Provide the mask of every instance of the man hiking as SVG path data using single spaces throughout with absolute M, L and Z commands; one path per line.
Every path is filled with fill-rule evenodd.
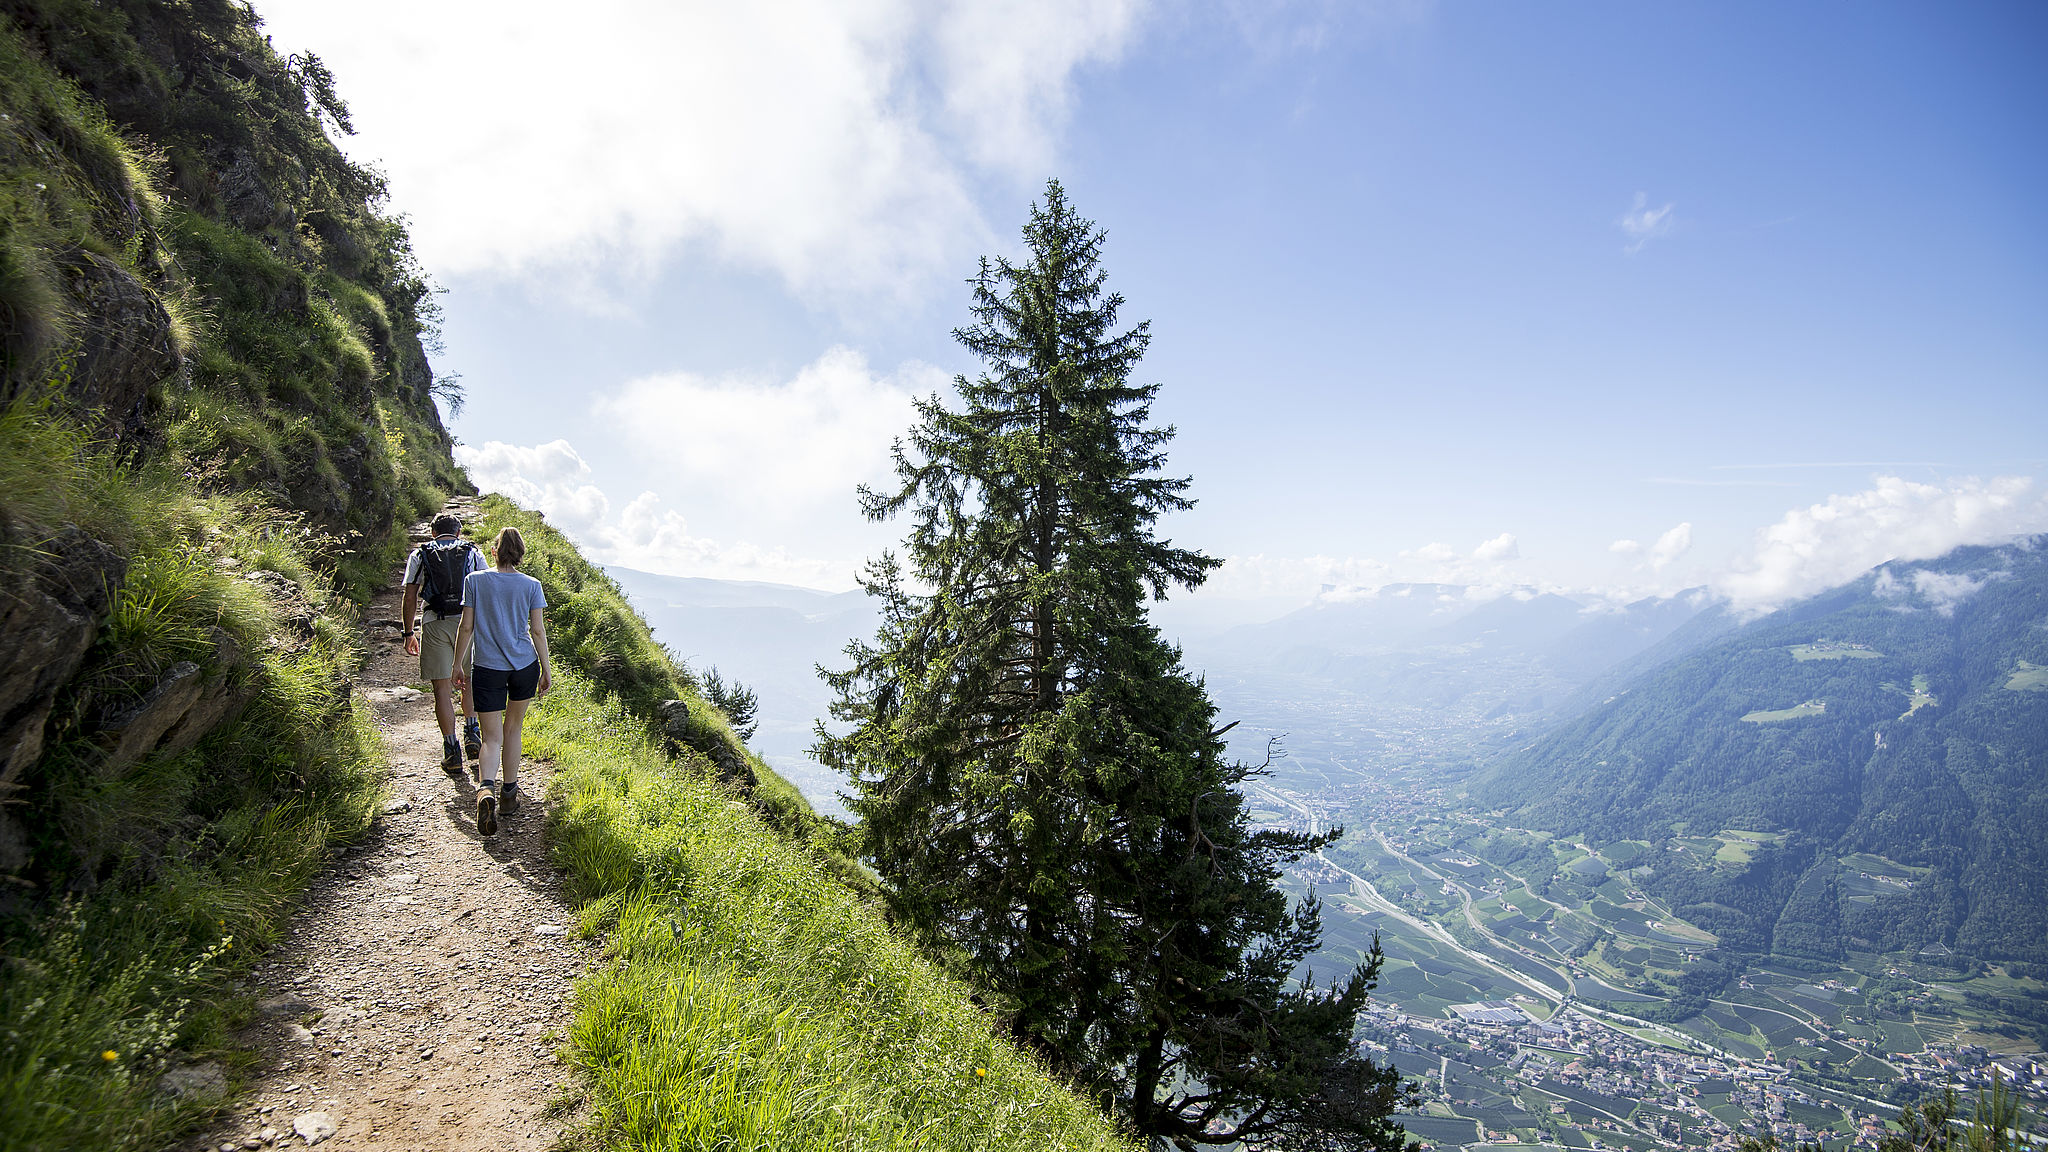
M 461 537 L 461 520 L 444 512 L 432 522 L 433 540 L 417 548 L 408 559 L 403 581 L 402 616 L 406 653 L 420 657 L 421 675 L 432 684 L 437 718 L 444 739 L 442 767 L 452 773 L 461 772 L 465 754 L 471 759 L 481 756 L 482 740 L 471 692 L 465 686 L 460 703 L 465 720 L 460 741 L 456 734 L 454 690 L 458 668 L 456 641 L 461 622 L 463 587 L 467 574 L 485 570 L 487 564 L 479 548 Z M 414 612 L 424 602 L 423 620 L 415 632 Z

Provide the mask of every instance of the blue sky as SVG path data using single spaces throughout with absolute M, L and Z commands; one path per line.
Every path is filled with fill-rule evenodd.
M 851 485 L 878 473 L 912 394 L 974 367 L 949 341 L 977 255 L 1013 251 L 1028 202 L 1052 175 L 1110 232 L 1106 267 L 1155 338 L 1146 365 L 1201 506 L 1165 525 L 1174 539 L 1229 558 L 1214 595 L 1306 597 L 1322 586 L 1433 578 L 1638 593 L 1709 583 L 1759 603 L 1817 589 L 1885 559 L 2048 526 L 2048 171 L 2048 16 L 2036 5 L 953 4 L 874 0 L 701 7 L 608 0 L 570 29 L 536 6 L 285 0 L 260 6 L 281 49 L 321 52 L 357 113 L 353 154 L 383 164 L 428 265 L 448 288 L 444 370 L 462 373 L 471 399 L 453 425 L 477 479 L 539 504 L 603 559 L 652 570 L 838 587 L 894 533 L 858 522 Z

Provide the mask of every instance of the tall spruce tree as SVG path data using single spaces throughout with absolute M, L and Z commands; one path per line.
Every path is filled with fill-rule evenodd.
M 1130 379 L 1149 339 L 1147 324 L 1117 331 L 1122 297 L 1104 292 L 1103 233 L 1076 213 L 1055 180 L 1025 226 L 1026 261 L 984 260 L 973 282 L 973 323 L 954 335 L 986 364 L 978 379 L 956 378 L 959 404 L 921 400 L 918 424 L 896 448 L 897 488 L 861 493 L 864 513 L 878 521 L 908 512 L 907 565 L 891 554 L 870 565 L 864 584 L 885 609 L 876 640 L 851 646 L 852 669 L 829 674 L 844 735 L 820 731 L 819 756 L 851 777 L 864 852 L 887 879 L 896 914 L 934 949 L 964 961 L 1019 1037 L 1078 1080 L 1114 1098 L 1138 1133 L 1175 1148 L 1242 1138 L 1272 1148 L 1400 1148 L 1403 1133 L 1387 1120 L 1401 1094 L 1395 1073 L 1357 1055 L 1351 1034 L 1379 966 L 1378 955 L 1327 990 L 1289 979 L 1320 937 L 1318 904 L 1293 905 L 1276 886 L 1281 865 L 1338 836 L 1250 830 L 1238 785 L 1256 769 L 1229 761 L 1207 692 L 1147 621 L 1146 598 L 1198 586 L 1219 562 L 1154 536 L 1159 515 L 1190 507 L 1186 480 L 1159 476 L 1171 430 L 1149 424 L 1156 388 Z

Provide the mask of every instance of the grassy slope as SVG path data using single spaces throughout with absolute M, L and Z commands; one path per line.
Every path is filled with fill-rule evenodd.
M 550 791 L 557 857 L 574 881 L 587 930 L 614 924 L 609 963 L 579 986 L 569 1053 L 592 1087 L 594 1132 L 607 1146 L 641 1149 L 1103 1149 L 1128 1147 L 1105 1119 L 995 1032 L 968 994 L 887 927 L 812 854 L 773 833 L 732 791 L 662 755 L 616 703 L 600 703 L 582 678 L 567 675 L 530 730 L 529 747 L 557 765 Z
M 553 761 L 551 837 L 580 900 L 585 931 L 613 930 L 609 963 L 580 985 L 569 1053 L 591 1089 L 596 1141 L 636 1149 L 1084 1149 L 1128 1147 L 1101 1112 L 1075 1096 L 995 1031 L 966 988 L 917 955 L 858 894 L 859 874 L 834 848 L 832 833 L 792 788 L 749 755 L 751 779 L 725 783 L 696 751 L 673 757 L 652 719 L 660 701 L 681 697 L 738 752 L 739 743 L 607 577 L 536 517 L 495 496 L 485 501 L 484 536 L 507 524 L 522 528 L 531 549 L 525 568 L 548 587 L 551 646 L 564 673 L 527 728 L 527 751 Z
M 76 423 L 20 404 L 0 413 L 0 485 L 34 469 L 43 510 L 91 527 L 126 547 L 133 559 L 85 676 L 66 693 L 39 789 L 28 796 L 44 880 L 29 893 L 49 891 L 61 868 L 73 893 L 34 901 L 0 926 L 0 1149 L 158 1148 L 217 1102 L 213 1098 L 172 1099 L 153 1088 L 161 1071 L 198 1056 L 245 1064 L 226 1036 L 247 1012 L 228 984 L 282 928 L 294 897 L 323 862 L 329 843 L 359 835 L 373 814 L 383 757 L 366 712 L 338 688 L 358 660 L 350 642 L 353 608 L 333 591 L 297 522 L 244 497 L 200 494 L 160 471 L 135 473 L 82 441 Z M 241 717 L 180 756 L 155 756 L 112 779 L 96 771 L 92 736 L 62 722 L 185 658 L 226 672 L 250 695 Z M 315 613 L 303 627 L 286 623 L 281 604 L 242 572 L 277 572 L 301 581 L 294 608 Z M 255 659 L 230 665 L 218 637 L 223 632 Z

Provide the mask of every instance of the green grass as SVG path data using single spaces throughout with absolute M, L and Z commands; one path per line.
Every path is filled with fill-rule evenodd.
M 358 835 L 374 814 L 383 759 L 368 713 L 349 696 L 356 606 L 388 577 L 409 523 L 461 483 L 431 401 L 422 337 L 431 343 L 434 304 L 397 221 L 380 216 L 381 179 L 347 163 L 310 115 L 297 77 L 241 5 L 102 5 L 83 0 L 14 5 L 0 37 L 0 367 L 0 579 L 18 584 L 64 550 L 102 545 L 124 561 L 86 662 L 54 698 L 43 756 L 15 782 L 2 817 L 24 831 L 26 862 L 0 883 L 0 1149 L 149 1148 L 171 1145 L 217 1100 L 174 1102 L 154 1089 L 164 1070 L 196 1055 L 246 1064 L 228 1037 L 240 1011 L 226 981 L 281 930 L 295 898 L 334 842 Z M 94 441 L 102 426 L 75 369 L 81 340 L 112 321 L 67 287 L 63 266 L 81 255 L 166 315 L 100 335 L 158 340 L 169 355 L 142 410 L 143 428 L 116 447 Z M 110 761 L 98 726 L 189 659 L 232 717 L 187 751 Z M 247 156 L 278 212 L 245 228 L 220 203 L 219 155 Z
M 1861 659 L 1882 659 L 1884 654 L 1875 650 L 1866 648 L 1854 649 L 1824 641 L 1813 644 L 1791 646 L 1789 650 L 1794 659 L 1801 662 L 1817 660 Z
M 2048 691 L 2048 667 L 2033 664 L 2024 660 L 2018 660 L 2014 670 L 2004 683 L 2005 689 L 2017 691 Z
M 1928 675 L 1916 673 L 1912 678 L 1908 709 L 1899 718 L 1904 719 L 1924 707 L 1935 705 L 1938 701 L 1932 693 Z
M 579 984 L 566 1054 L 589 1086 L 591 1136 L 610 1147 L 641 1149 L 1118 1149 L 1131 1147 L 1103 1116 L 997 1033 L 968 992 L 896 935 L 813 853 L 778 836 L 729 788 L 662 755 L 620 698 L 568 671 L 527 728 L 528 750 L 553 762 L 550 834 L 556 859 L 571 876 L 585 932 L 613 925 L 607 964 Z
M 1825 703 L 1820 701 L 1808 701 L 1788 708 L 1771 710 L 1756 710 L 1741 716 L 1741 721 L 1761 724 L 1784 722 L 1825 715 Z
M 1785 836 L 1781 833 L 1766 833 L 1737 830 L 1724 830 L 1718 834 L 1712 860 L 1719 864 L 1745 866 L 1751 861 L 1761 846 L 1781 842 Z

